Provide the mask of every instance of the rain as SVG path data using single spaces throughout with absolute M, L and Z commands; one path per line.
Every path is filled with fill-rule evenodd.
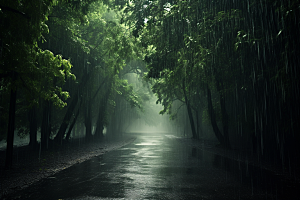
M 0 0 L 0 199 L 221 199 L 299 199 L 300 175 L 299 170 L 300 114 L 299 103 L 300 3 L 296 0 L 248 0 L 244 1 L 228 0 L 80 0 L 41 0 L 34 3 L 30 0 L 15 1 Z

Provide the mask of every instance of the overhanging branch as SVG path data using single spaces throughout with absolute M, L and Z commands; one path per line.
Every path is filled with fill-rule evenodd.
M 29 20 L 30 20 L 30 17 L 26 14 L 22 12 L 12 8 L 5 6 L 0 5 L 0 9 L 4 11 L 7 11 L 11 12 L 16 13 Z

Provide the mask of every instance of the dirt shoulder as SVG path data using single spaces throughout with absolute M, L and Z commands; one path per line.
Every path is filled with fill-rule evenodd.
M 4 199 L 7 195 L 19 190 L 23 189 L 44 178 L 52 175 L 75 164 L 83 162 L 96 156 L 98 156 L 110 151 L 120 148 L 134 141 L 134 137 L 124 136 L 114 140 L 105 139 L 100 142 L 93 141 L 88 143 L 81 140 L 75 140 L 68 144 L 40 152 L 31 151 L 27 146 L 14 148 L 13 165 L 13 169 L 9 170 L 4 170 L 5 151 L 0 151 L 0 195 L 0 199 Z

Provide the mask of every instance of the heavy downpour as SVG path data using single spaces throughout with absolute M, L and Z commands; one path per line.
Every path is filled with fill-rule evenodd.
M 292 200 L 300 199 L 300 99 L 299 82 L 300 50 L 300 0 L 73 0 L 0 0 L 0 199 L 44 200 L 73 199 L 101 200 L 122 199 L 250 200 Z

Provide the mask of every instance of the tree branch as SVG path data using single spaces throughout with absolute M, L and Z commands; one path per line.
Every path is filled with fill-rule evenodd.
M 26 14 L 22 12 L 12 8 L 5 6 L 0 5 L 0 9 L 4 11 L 8 11 L 19 14 L 20 15 L 29 20 L 30 20 L 30 17 Z

